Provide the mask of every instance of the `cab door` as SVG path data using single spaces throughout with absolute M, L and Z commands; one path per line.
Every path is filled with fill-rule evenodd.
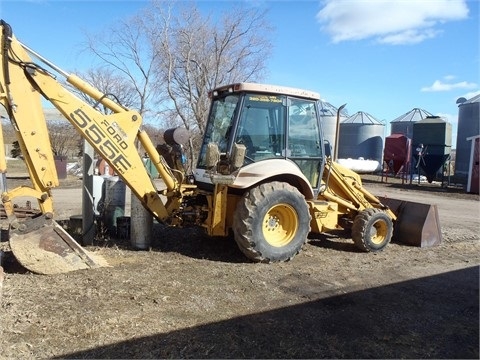
M 288 131 L 286 156 L 298 165 L 302 172 L 309 181 L 313 189 L 317 189 L 321 178 L 324 158 L 320 124 L 318 119 L 316 102 L 312 100 L 289 98 L 288 105 L 288 117 L 287 121 Z

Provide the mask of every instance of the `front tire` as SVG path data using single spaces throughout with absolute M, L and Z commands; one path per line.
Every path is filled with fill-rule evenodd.
M 246 193 L 237 205 L 233 223 L 234 238 L 241 251 L 250 259 L 256 262 L 263 262 L 268 263 L 273 262 L 288 261 L 297 254 L 305 243 L 310 229 L 310 222 L 311 218 L 308 206 L 303 195 L 294 187 L 287 183 L 279 182 L 272 182 L 259 185 Z
M 391 239 L 393 232 L 393 223 L 390 217 L 382 210 L 374 208 L 369 208 L 362 211 L 355 217 L 352 228 L 352 238 L 356 246 L 363 251 L 370 252 L 378 252 L 383 250 L 387 246 Z

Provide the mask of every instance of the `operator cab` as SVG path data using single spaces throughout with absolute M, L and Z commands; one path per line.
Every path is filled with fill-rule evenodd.
M 208 120 L 195 175 L 196 181 L 200 186 L 204 183 L 211 183 L 206 173 L 210 166 L 209 161 L 208 149 L 213 143 L 218 150 L 220 157 L 227 160 L 234 157 L 240 145 L 244 145 L 244 156 L 239 165 L 229 168 L 233 175 L 240 168 L 245 169 L 255 164 L 273 159 L 279 159 L 295 163 L 309 182 L 313 189 L 318 188 L 324 159 L 324 147 L 322 141 L 321 126 L 318 115 L 318 106 L 319 95 L 313 92 L 297 89 L 268 85 L 248 83 L 239 83 L 218 88 L 212 91 L 210 95 L 212 101 Z

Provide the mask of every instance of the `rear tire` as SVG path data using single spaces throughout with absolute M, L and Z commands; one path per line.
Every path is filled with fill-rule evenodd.
M 382 251 L 387 246 L 391 239 L 393 232 L 393 223 L 390 217 L 382 210 L 374 208 L 370 208 L 362 211 L 355 217 L 352 228 L 352 238 L 356 246 L 363 251 L 370 252 L 375 252 Z
M 297 254 L 305 243 L 310 229 L 310 222 L 311 218 L 308 206 L 303 195 L 294 187 L 286 183 L 280 182 L 272 182 L 259 185 L 246 193 L 237 205 L 233 223 L 234 238 L 241 251 L 250 259 L 256 262 L 263 262 L 268 263 L 273 262 L 288 261 Z

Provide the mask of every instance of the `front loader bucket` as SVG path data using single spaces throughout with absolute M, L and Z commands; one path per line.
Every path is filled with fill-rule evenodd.
M 392 240 L 397 242 L 420 247 L 429 247 L 441 244 L 442 238 L 437 206 L 433 205 L 420 203 L 385 197 L 379 197 L 379 199 L 384 205 L 388 206 L 397 217 L 394 226 L 394 230 Z
M 54 221 L 41 216 L 20 224 L 17 229 L 10 231 L 10 246 L 13 254 L 20 264 L 27 269 L 35 273 L 48 275 L 57 274 L 78 270 L 108 266 L 107 261 L 100 256 L 91 254 L 80 246 L 65 230 Z

